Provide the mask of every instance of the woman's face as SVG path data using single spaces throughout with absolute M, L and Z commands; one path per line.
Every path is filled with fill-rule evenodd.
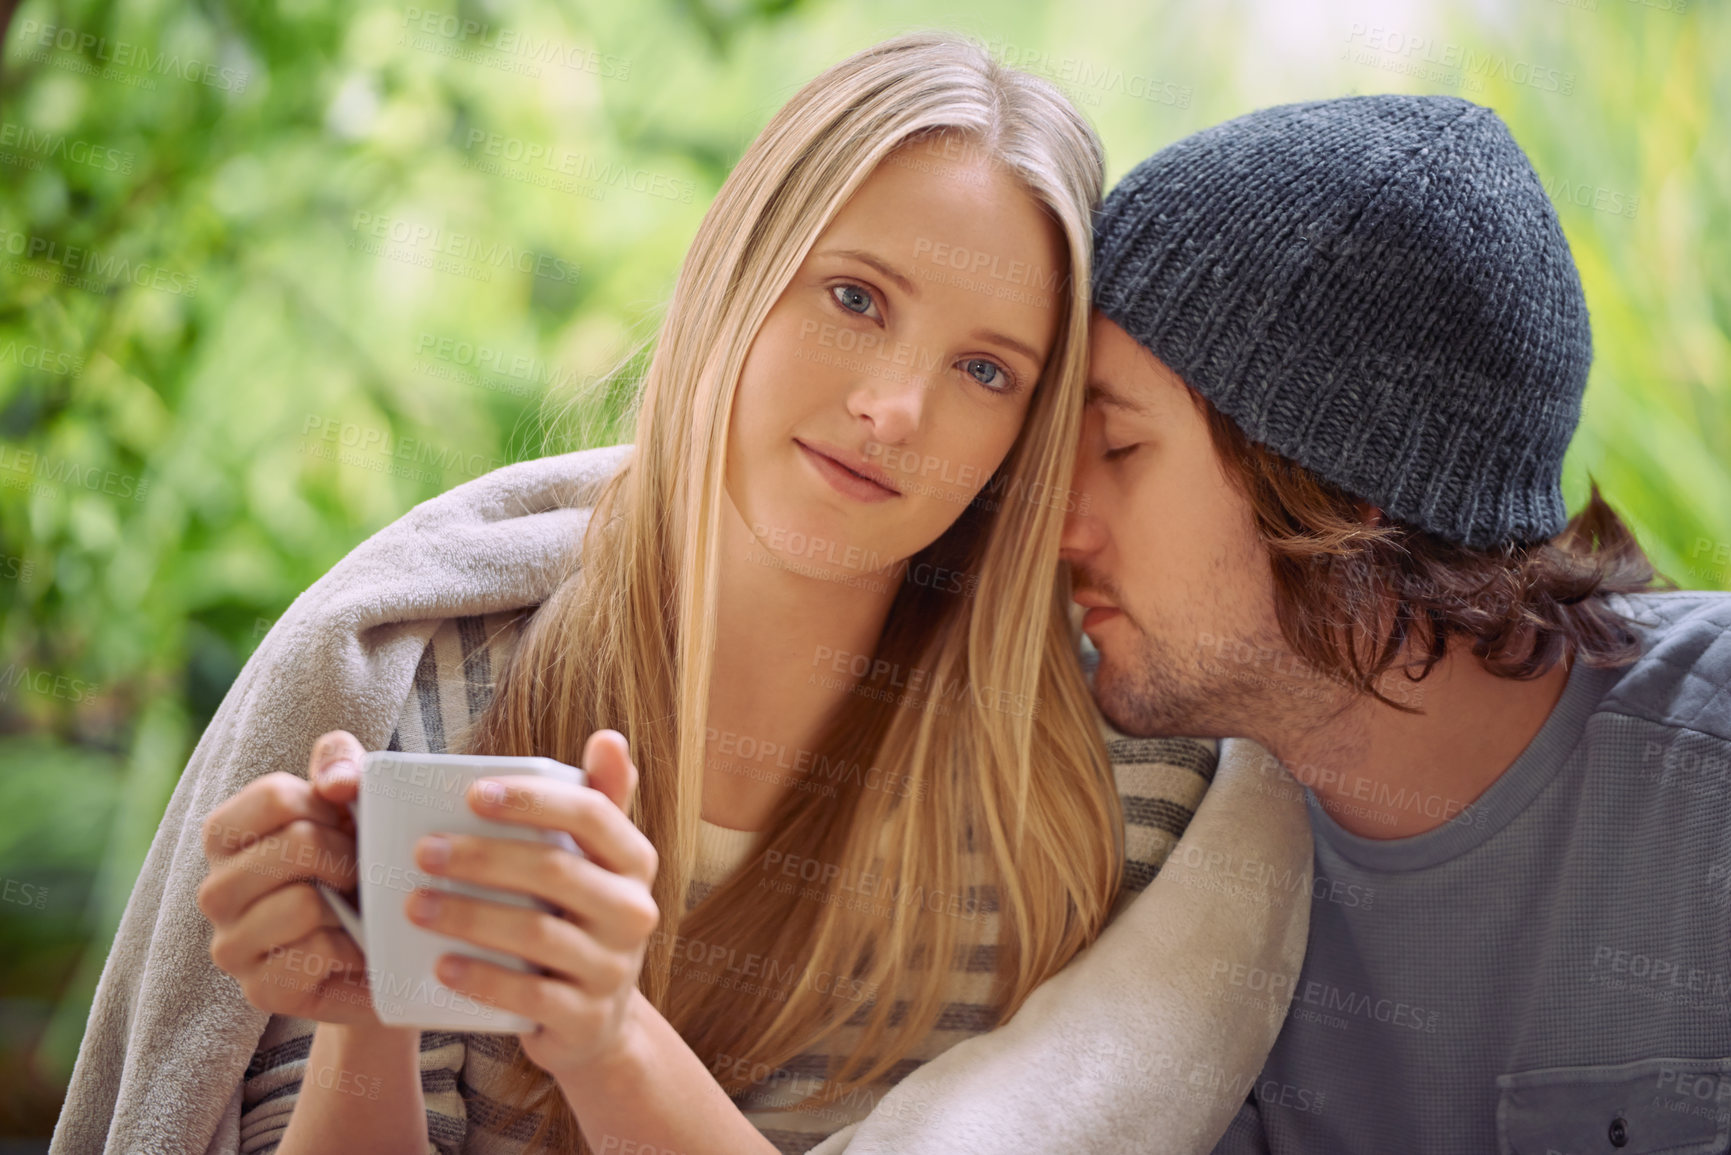
M 747 355 L 736 395 L 728 444 L 727 487 L 735 506 L 761 546 L 802 571 L 834 578 L 889 568 L 933 542 L 950 526 L 998 468 L 1017 436 L 1056 336 L 1068 289 L 1062 233 L 1035 200 L 991 158 L 958 136 L 905 144 L 875 170 L 829 224 L 767 316 Z

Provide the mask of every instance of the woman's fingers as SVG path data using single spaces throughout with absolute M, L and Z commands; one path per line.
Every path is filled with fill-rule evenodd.
M 196 903 L 213 925 L 210 954 L 214 964 L 238 980 L 249 1002 L 266 1011 L 340 1023 L 375 1023 L 363 955 L 309 879 L 323 881 L 341 892 L 355 889 L 358 879 L 353 822 L 347 804 L 358 794 L 362 747 L 352 734 L 333 730 L 315 741 L 305 778 L 281 771 L 262 776 L 213 809 L 203 824 L 204 849 L 212 868 L 197 890 Z
M 427 873 L 540 898 L 567 913 L 606 947 L 627 951 L 643 943 L 658 923 L 660 916 L 647 882 L 613 872 L 595 862 L 543 843 L 450 834 L 443 836 L 450 846 L 450 858 L 440 865 L 426 853 L 427 839 L 415 846 L 417 865 Z
M 586 743 L 582 756 L 586 785 L 603 793 L 623 812 L 629 812 L 629 804 L 637 785 L 638 773 L 630 758 L 627 740 L 619 731 L 603 728 L 592 733 Z
M 438 908 L 430 917 L 411 912 L 412 921 L 425 929 L 514 955 L 572 981 L 595 993 L 607 993 L 635 977 L 622 953 L 602 946 L 586 930 L 547 912 L 446 893 L 437 894 Z M 442 955 L 438 969 L 442 982 L 450 966 Z M 411 897 L 409 910 L 417 910 Z
M 359 793 L 362 761 L 366 752 L 358 739 L 349 732 L 339 730 L 326 733 L 315 741 L 308 768 L 308 779 L 322 798 L 340 807 L 346 817 L 348 805 Z
M 318 879 L 343 892 L 355 890 L 358 884 L 355 840 L 351 834 L 305 818 L 296 818 L 270 833 L 251 839 L 247 848 L 219 861 L 199 887 L 195 899 L 200 910 L 218 927 L 242 917 L 249 908 L 271 892 L 300 880 Z
M 211 956 L 219 967 L 231 973 L 237 973 L 265 958 L 273 947 L 297 941 L 321 927 L 341 927 L 341 923 L 315 888 L 308 884 L 297 884 L 273 890 L 252 904 L 237 918 L 220 925 L 212 939 Z
M 203 825 L 203 845 L 207 859 L 212 864 L 248 848 L 265 835 L 298 818 L 304 818 L 334 828 L 339 827 L 346 810 L 319 796 L 306 781 L 290 773 L 279 771 L 259 777 L 211 811 Z
M 294 941 L 273 946 L 259 963 L 247 971 L 240 981 L 250 1003 L 272 1012 L 327 1022 L 350 1023 L 376 1023 L 363 956 L 348 935 L 339 928 L 320 927 Z
M 415 899 L 437 899 L 431 907 L 409 906 L 410 919 L 432 931 L 523 958 L 549 973 L 533 975 L 458 955 L 442 955 L 434 971 L 445 985 L 478 1001 L 518 1013 L 538 1024 L 535 1031 L 518 1035 L 532 1061 L 559 1078 L 617 1047 L 634 996 L 646 942 L 660 919 L 651 891 L 659 863 L 653 846 L 627 816 L 638 778 L 622 734 L 604 730 L 592 734 L 584 749 L 585 786 L 530 776 L 504 776 L 475 783 L 468 804 L 483 817 L 564 832 L 575 841 L 582 855 L 540 842 L 455 835 L 423 840 L 416 847 L 417 864 L 430 873 L 539 897 L 558 910 L 557 914 L 449 893 L 417 892 Z M 427 852 L 440 842 L 446 851 L 436 858 Z
M 566 832 L 573 838 L 586 856 L 608 869 L 652 885 L 658 863 L 655 850 L 647 838 L 607 795 L 596 789 L 535 776 L 514 775 L 479 780 L 469 789 L 468 800 L 472 810 L 486 818 Z M 488 799 L 488 785 L 497 784 L 503 791 L 496 799 Z
M 616 1013 L 611 1000 L 588 996 L 581 987 L 554 976 L 528 974 L 484 960 L 447 956 L 440 961 L 436 973 L 443 984 L 475 1001 L 516 1013 L 541 1025 L 557 1022 L 564 1031 L 581 1038 L 591 1038 L 603 1029 Z

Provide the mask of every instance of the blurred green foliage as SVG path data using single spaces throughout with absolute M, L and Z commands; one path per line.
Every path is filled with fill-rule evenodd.
M 257 4 L 29 0 L 11 14 L 0 75 L 0 861 L 0 1024 L 0 1134 L 48 1134 L 115 924 L 178 774 L 223 694 L 276 615 L 349 549 L 416 503 L 508 460 L 628 438 L 621 390 L 595 383 L 650 335 L 687 242 L 730 164 L 773 111 L 820 67 L 897 30 L 942 24 L 977 35 L 1000 57 L 1058 81 L 1102 132 L 1114 178 L 1161 144 L 1257 106 L 1359 91 L 1449 91 L 1496 107 L 1551 190 L 1586 284 L 1597 348 L 1583 427 L 1566 463 L 1566 492 L 1577 505 L 1592 474 L 1664 570 L 1686 587 L 1731 587 L 1731 72 L 1731 13 L 1701 0 L 1532 0 L 1517 12 L 1412 6 L 1392 26 L 1373 4 L 1099 2 L 807 4 L 786 0 L 407 5 L 294 0 Z

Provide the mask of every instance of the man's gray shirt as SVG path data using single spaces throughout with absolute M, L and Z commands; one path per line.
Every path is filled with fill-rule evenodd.
M 1636 616 L 1645 649 L 1637 663 L 1613 671 L 1574 665 L 1559 703 L 1528 747 L 1492 786 L 1446 824 L 1417 836 L 1383 841 L 1347 834 L 1308 790 L 1316 857 L 1308 954 L 1299 976 L 1223 973 L 1221 997 L 1252 999 L 1293 991 L 1287 1018 L 1264 1070 L 1215 1155 L 1411 1155 L 1709 1153 L 1731 1151 L 1731 593 L 1644 594 L 1619 603 Z

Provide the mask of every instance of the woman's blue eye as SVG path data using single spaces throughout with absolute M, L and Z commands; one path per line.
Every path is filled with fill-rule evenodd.
M 1004 371 L 994 362 L 980 358 L 968 359 L 965 364 L 967 373 L 981 384 L 993 389 L 1001 389 L 1006 386 L 998 383 L 1005 377 Z
M 850 311 L 864 315 L 871 307 L 873 302 L 869 294 L 857 286 L 851 285 L 840 285 L 831 291 L 840 305 Z

